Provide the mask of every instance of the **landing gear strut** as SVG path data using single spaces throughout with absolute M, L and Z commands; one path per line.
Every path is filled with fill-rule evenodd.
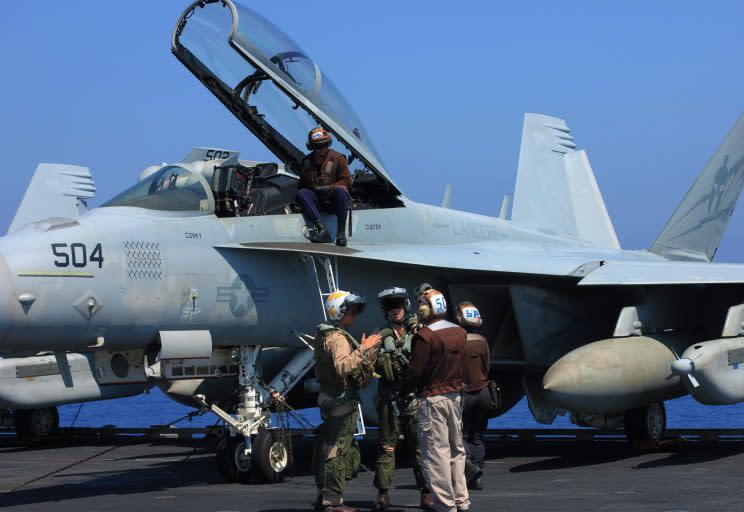
M 660 402 L 648 406 L 630 410 L 626 412 L 624 419 L 625 434 L 629 441 L 651 441 L 653 442 L 661 440 L 665 432 L 666 426 L 666 414 L 664 404 Z
M 217 461 L 219 472 L 229 482 L 244 482 L 258 476 L 269 482 L 280 482 L 285 478 L 291 465 L 291 441 L 287 433 L 281 430 L 269 428 L 271 417 L 270 404 L 277 398 L 282 399 L 281 394 L 289 391 L 313 365 L 313 354 L 311 348 L 299 352 L 272 381 L 268 387 L 261 384 L 259 371 L 261 346 L 241 346 L 233 350 L 233 359 L 239 361 L 240 367 L 238 380 L 239 392 L 235 418 L 216 405 L 208 403 L 203 394 L 194 397 L 199 403 L 223 420 L 228 428 L 229 435 L 221 440 L 217 449 Z

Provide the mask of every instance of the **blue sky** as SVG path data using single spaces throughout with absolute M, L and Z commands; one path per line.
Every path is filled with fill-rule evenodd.
M 252 1 L 246 3 L 289 33 L 315 59 L 346 96 L 366 126 L 395 181 L 413 199 L 438 205 L 446 183 L 453 183 L 452 207 L 497 216 L 503 195 L 512 194 L 524 111 L 565 117 L 580 148 L 586 148 L 623 248 L 646 248 L 744 108 L 741 23 L 744 7 L 742 2 L 485 2 L 344 2 L 329 0 L 320 3 Z M 32 8 L 21 2 L 4 2 L 0 11 L 0 51 L 3 73 L 0 83 L 0 151 L 4 168 L 0 199 L 0 227 L 8 225 L 38 162 L 58 162 L 90 166 L 98 188 L 96 205 L 135 182 L 138 173 L 149 165 L 178 160 L 196 145 L 239 149 L 245 158 L 267 158 L 265 150 L 170 54 L 171 29 L 187 3 L 179 1 L 121 2 L 41 0 Z M 744 214 L 738 209 L 718 254 L 719 261 L 744 261 Z

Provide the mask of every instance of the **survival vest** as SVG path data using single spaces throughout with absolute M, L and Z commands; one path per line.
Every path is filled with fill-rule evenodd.
M 315 366 L 316 376 L 320 383 L 320 391 L 334 398 L 340 402 L 359 399 L 359 390 L 367 386 L 371 377 L 371 373 L 363 368 L 356 369 L 346 378 L 339 376 L 334 366 L 332 356 L 324 349 L 324 343 L 327 336 L 334 332 L 341 333 L 355 351 L 360 345 L 348 332 L 330 324 L 319 324 L 314 342 L 315 354 Z

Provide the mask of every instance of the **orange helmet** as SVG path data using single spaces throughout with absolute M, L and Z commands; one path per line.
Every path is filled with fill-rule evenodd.
M 311 130 L 308 134 L 308 139 L 306 145 L 309 150 L 319 149 L 317 148 L 327 147 L 331 145 L 332 141 L 331 137 L 327 130 L 321 127 L 316 127 Z

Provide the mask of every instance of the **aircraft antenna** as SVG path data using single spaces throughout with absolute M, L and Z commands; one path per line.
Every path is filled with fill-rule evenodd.
M 503 199 L 500 212 L 499 218 L 503 220 L 507 220 L 507 215 L 509 207 L 510 202 L 510 198 L 508 194 L 506 194 Z
M 451 193 L 452 189 L 451 184 L 447 184 L 445 188 L 445 190 L 442 204 L 442 208 L 450 209 L 450 206 Z

